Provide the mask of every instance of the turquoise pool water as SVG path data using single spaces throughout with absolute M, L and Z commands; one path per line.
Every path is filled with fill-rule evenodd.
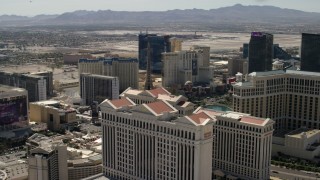
M 231 111 L 231 109 L 227 107 L 218 105 L 208 105 L 210 106 L 206 106 L 206 108 L 215 110 L 220 111 Z

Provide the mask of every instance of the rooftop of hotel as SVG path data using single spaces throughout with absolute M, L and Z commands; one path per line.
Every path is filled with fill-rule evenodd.
M 118 77 L 111 76 L 107 76 L 95 74 L 85 73 L 81 73 L 81 75 L 83 75 L 93 77 L 107 79 L 114 79 Z
M 260 126 L 264 124 L 266 120 L 266 119 L 259 118 L 251 116 L 245 116 L 241 117 L 240 123 L 241 122 L 242 122 L 250 124 L 260 125 Z
M 159 94 L 158 97 L 158 99 L 164 100 L 172 102 L 177 102 L 182 96 L 181 95 L 179 96 L 171 95 L 163 94 Z
M 211 120 L 211 117 L 204 112 L 201 112 L 197 114 L 193 114 L 189 116 L 186 116 L 193 121 L 195 123 L 199 125 L 200 125 L 208 121 L 209 120 Z
M 112 63 L 117 61 L 118 62 L 138 62 L 138 60 L 137 59 L 129 58 L 128 59 L 122 58 L 102 58 L 100 59 L 81 59 L 80 58 L 79 63 L 85 62 L 83 63 L 90 63 L 101 62 L 105 64 L 112 64 Z
M 121 98 L 123 99 L 118 99 L 109 101 L 114 107 L 118 109 L 119 108 L 126 106 L 130 106 L 135 105 L 129 98 Z
M 61 112 L 73 112 L 77 111 L 75 109 L 70 107 L 70 106 L 66 104 L 60 103 L 60 101 L 48 100 L 44 100 L 46 101 L 40 101 L 31 103 L 29 104 L 33 104 L 41 106 L 45 106 L 46 108 L 55 109 Z
M 148 92 L 154 96 L 154 97 L 158 97 L 160 94 L 165 95 L 171 95 L 170 91 L 169 93 L 165 88 L 161 87 L 158 87 L 160 88 L 156 88 L 151 90 L 145 90 Z
M 316 72 L 301 71 L 295 70 L 285 70 L 287 71 L 281 70 L 272 70 L 274 71 L 258 72 L 253 72 L 248 75 L 253 76 L 259 76 L 257 77 L 266 76 L 278 75 L 287 74 L 299 75 L 314 76 L 320 76 L 320 73 Z
M 123 92 L 122 92 L 120 96 L 124 96 L 124 94 L 133 95 L 138 95 L 143 92 L 142 90 L 132 89 L 133 88 L 129 88 L 127 89 Z
M 156 101 L 158 102 L 148 103 L 150 104 L 145 104 L 145 106 L 146 106 L 156 114 L 154 115 L 159 115 L 164 113 L 167 112 L 171 112 L 178 111 L 170 105 L 164 101 Z
M 230 112 L 232 111 L 228 112 L 217 116 L 219 116 L 224 117 L 229 119 L 233 119 L 238 121 L 242 123 L 255 125 L 258 126 L 263 126 L 270 122 L 270 119 L 267 118 L 267 119 L 250 116 L 249 114 L 240 113 L 236 112 Z
M 24 89 L 10 86 L 2 85 L 0 83 L 0 98 L 5 98 L 12 97 L 20 95 L 27 95 L 27 91 Z

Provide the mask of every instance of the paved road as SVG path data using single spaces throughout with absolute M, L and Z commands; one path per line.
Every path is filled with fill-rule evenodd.
M 317 173 L 307 172 L 295 170 L 283 168 L 277 166 L 273 166 L 272 164 L 271 169 L 271 174 L 269 174 L 273 177 L 277 177 L 282 179 L 297 180 L 320 180 L 320 176 L 317 176 Z

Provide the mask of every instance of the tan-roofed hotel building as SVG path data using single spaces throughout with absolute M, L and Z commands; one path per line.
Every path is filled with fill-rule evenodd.
M 179 112 L 171 104 L 165 101 L 158 101 L 146 104 L 137 105 L 127 97 L 117 100 L 106 100 L 100 104 L 102 115 L 103 141 L 103 172 L 108 178 L 123 179 L 170 179 L 211 180 L 212 167 L 212 148 L 213 122 L 211 118 L 208 114 L 204 113 L 177 118 Z
M 247 113 L 257 117 L 270 118 L 275 121 L 275 131 L 284 129 L 293 130 L 303 127 L 318 129 L 320 128 L 320 73 L 302 71 L 286 70 L 288 71 L 278 70 L 280 71 L 258 72 L 250 73 L 247 78 L 237 77 L 237 83 L 233 85 L 233 110 L 237 112 Z

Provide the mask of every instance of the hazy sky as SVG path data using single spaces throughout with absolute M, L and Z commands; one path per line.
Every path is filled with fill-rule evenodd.
M 41 14 L 60 14 L 64 12 L 69 12 L 77 10 L 108 10 L 106 9 L 114 10 L 137 11 L 159 11 L 175 9 L 190 9 L 194 8 L 205 9 L 213 9 L 221 7 L 230 6 L 239 3 L 246 5 L 271 5 L 286 8 L 315 12 L 320 12 L 320 0 L 0 0 L 0 15 L 7 14 L 26 15 L 31 16 Z

